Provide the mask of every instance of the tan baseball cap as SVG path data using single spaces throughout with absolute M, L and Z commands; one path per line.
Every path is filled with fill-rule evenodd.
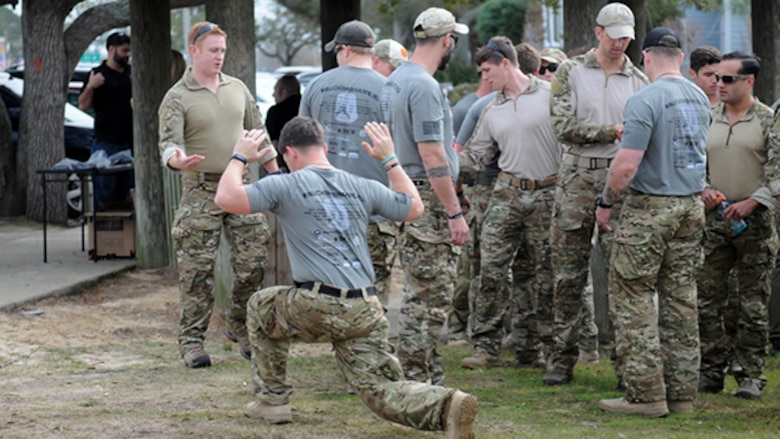
M 453 32 L 463 35 L 469 34 L 469 29 L 467 25 L 461 23 L 457 23 L 455 18 L 452 13 L 445 9 L 432 7 L 425 10 L 418 16 L 414 23 L 413 31 L 415 39 L 423 39 L 441 36 Z
M 407 60 L 408 52 L 406 48 L 395 40 L 389 39 L 385 39 L 376 43 L 374 46 L 375 51 L 374 56 L 390 63 L 394 68 L 398 68 L 403 62 Z
M 540 56 L 542 60 L 546 61 L 553 64 L 559 64 L 568 58 L 565 53 L 559 49 L 553 48 L 546 48 L 540 51 Z
M 622 3 L 614 2 L 608 4 L 601 9 L 596 20 L 597 24 L 604 27 L 609 37 L 613 39 L 628 38 L 635 39 L 635 20 L 634 15 L 630 8 Z

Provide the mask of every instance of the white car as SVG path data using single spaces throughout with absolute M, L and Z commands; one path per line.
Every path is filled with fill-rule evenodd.
M 274 88 L 278 78 L 271 73 L 265 72 L 256 72 L 256 98 L 263 120 L 265 120 L 269 108 L 275 104 L 274 93 Z
M 64 142 L 65 156 L 74 160 L 85 161 L 89 159 L 91 146 L 94 136 L 94 118 L 70 103 L 65 103 L 64 124 L 65 138 Z M 21 109 L 23 89 L 23 80 L 13 77 L 6 72 L 0 71 L 0 96 L 5 104 L 12 126 L 12 147 L 17 150 L 19 123 L 21 119 Z M 67 200 L 69 216 L 75 217 L 82 213 L 82 193 L 79 179 L 74 175 L 70 176 L 67 191 Z

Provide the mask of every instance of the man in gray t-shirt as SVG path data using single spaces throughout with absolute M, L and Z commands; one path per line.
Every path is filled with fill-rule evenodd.
M 372 69 L 374 33 L 367 24 L 354 19 L 340 26 L 332 42 L 327 44 L 325 49 L 334 53 L 339 67 L 325 72 L 310 83 L 305 91 L 301 102 L 299 115 L 313 117 L 323 125 L 328 152 L 328 160 L 338 169 L 388 185 L 388 178 L 380 163 L 370 157 L 361 146 L 361 142 L 369 139 L 363 127 L 367 122 L 380 120 L 380 94 L 387 79 Z M 389 299 L 392 270 L 397 252 L 397 225 L 376 215 L 369 224 L 367 233 L 371 259 L 376 277 L 376 286 L 381 302 L 386 306 Z
M 451 305 L 456 275 L 456 261 L 462 245 L 467 241 L 469 232 L 454 185 L 458 172 L 458 161 L 452 143 L 452 129 L 449 105 L 433 75 L 439 69 L 445 68 L 455 48 L 458 34 L 467 34 L 468 27 L 455 21 L 454 17 L 449 11 L 439 8 L 428 8 L 417 17 L 413 30 L 416 41 L 416 47 L 409 61 L 401 65 L 388 79 L 381 96 L 383 117 L 390 127 L 397 149 L 398 159 L 419 190 L 426 208 L 424 214 L 419 220 L 405 223 L 402 230 L 401 264 L 404 269 L 405 289 L 401 311 L 398 353 L 407 378 L 423 382 L 442 383 L 444 375 L 437 344 L 446 337 L 444 327 Z
M 604 233 L 615 233 L 610 274 L 610 306 L 614 311 L 616 350 L 626 392 L 623 398 L 599 400 L 599 407 L 606 411 L 660 418 L 669 413 L 691 413 L 697 392 L 700 360 L 695 269 L 701 259 L 701 242 L 704 231 L 704 204 L 700 195 L 705 186 L 705 148 L 710 117 L 709 101 L 701 90 L 681 75 L 680 70 L 684 57 L 679 36 L 670 29 L 661 27 L 648 32 L 643 45 L 644 66 L 652 84 L 633 95 L 626 103 L 624 129 L 621 145 L 610 167 L 604 192 L 597 197 L 596 221 Z M 610 226 L 611 207 L 629 187 L 615 231 Z
M 372 285 L 373 277 L 366 240 L 366 227 L 371 215 L 378 214 L 393 220 L 414 220 L 422 214 L 423 204 L 413 183 L 403 171 L 393 153 L 393 144 L 387 127 L 374 122 L 366 124 L 364 128 L 373 145 L 363 142 L 362 147 L 373 159 L 382 162 L 393 188 L 336 169 L 328 162 L 322 128 L 318 122 L 308 117 L 296 117 L 286 124 L 278 142 L 292 174 L 270 176 L 245 186 L 241 180 L 246 163 L 261 158 L 258 149 L 266 135 L 260 130 L 251 130 L 236 143 L 233 155 L 221 178 L 215 199 L 218 206 L 226 211 L 238 214 L 270 210 L 280 218 L 287 244 L 295 286 L 278 286 L 262 289 L 250 298 L 247 308 L 247 328 L 252 349 L 252 370 L 256 399 L 247 405 L 245 415 L 277 424 L 293 422 L 289 399 L 293 389 L 286 373 L 286 362 L 291 338 L 311 342 L 327 340 L 333 343 L 339 368 L 350 386 L 373 412 L 390 421 L 421 430 L 445 430 L 448 437 L 473 437 L 473 424 L 477 410 L 477 400 L 473 396 L 455 389 L 403 380 L 402 369 L 387 340 L 389 324 Z

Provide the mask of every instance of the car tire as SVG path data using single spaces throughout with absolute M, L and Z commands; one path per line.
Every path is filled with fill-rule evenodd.
M 66 199 L 68 210 L 68 218 L 75 219 L 82 215 L 84 206 L 83 203 L 83 194 L 81 180 L 78 175 L 74 173 L 69 175 L 66 194 Z M 87 193 L 92 194 L 92 182 L 88 183 Z

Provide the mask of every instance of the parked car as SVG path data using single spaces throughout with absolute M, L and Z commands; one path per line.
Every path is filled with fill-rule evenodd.
M 275 104 L 274 93 L 274 88 L 278 77 L 271 73 L 259 71 L 255 73 L 256 81 L 256 100 L 262 116 L 264 120 L 267 115 L 268 109 Z
M 94 118 L 70 103 L 65 103 L 64 128 L 65 138 L 64 143 L 65 157 L 84 162 L 89 159 L 91 146 L 94 136 Z M 21 116 L 21 109 L 23 90 L 23 80 L 12 76 L 6 72 L 0 72 L 0 95 L 6 107 L 12 125 L 12 147 L 15 152 L 18 144 L 18 133 Z M 69 217 L 77 217 L 82 211 L 82 192 L 79 178 L 75 174 L 70 176 L 67 191 L 67 200 Z

